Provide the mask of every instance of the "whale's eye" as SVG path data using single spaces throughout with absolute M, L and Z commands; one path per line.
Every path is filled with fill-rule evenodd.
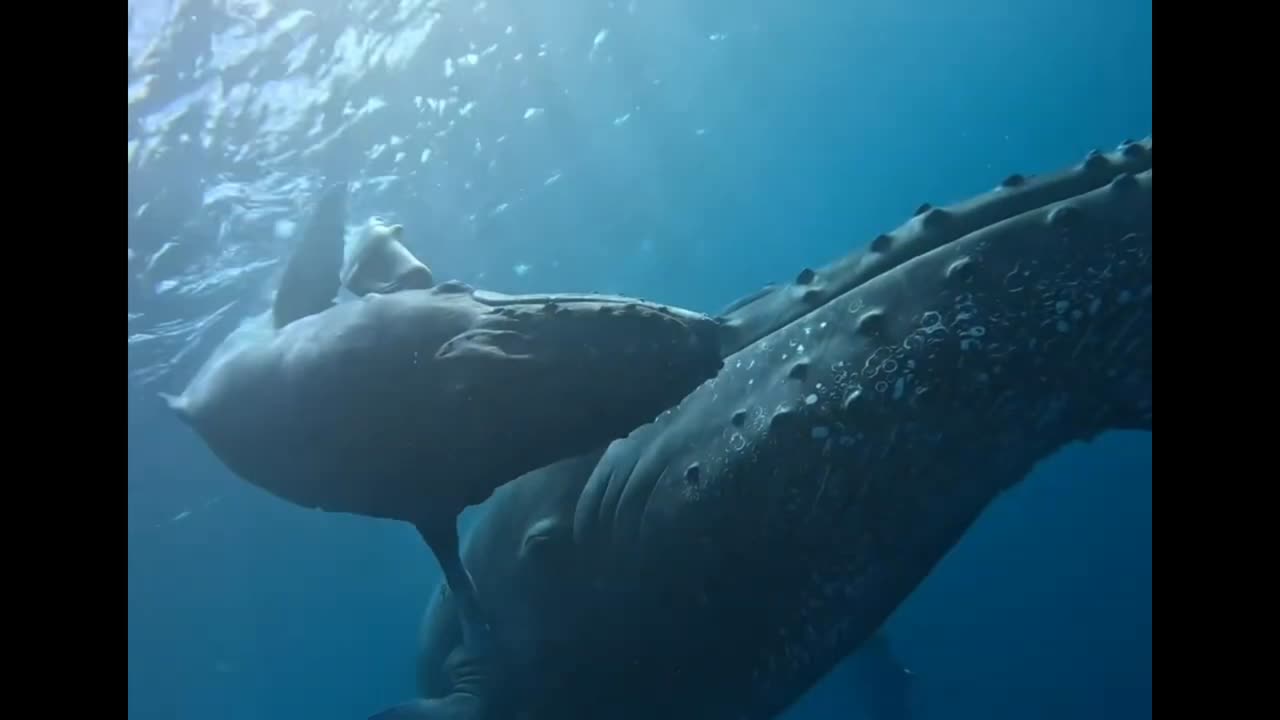
M 569 528 L 556 518 L 543 518 L 532 525 L 524 537 L 521 549 L 521 555 L 525 557 L 543 557 L 559 548 L 566 547 L 570 539 Z

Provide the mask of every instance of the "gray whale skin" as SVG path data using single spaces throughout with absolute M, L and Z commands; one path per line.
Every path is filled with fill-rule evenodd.
M 387 288 L 389 293 L 367 291 L 354 301 L 335 303 L 342 277 L 347 188 L 340 183 L 322 192 L 302 239 L 286 267 L 270 314 L 228 336 L 180 395 L 164 399 L 229 469 L 246 481 L 300 506 L 414 523 L 440 563 L 447 581 L 462 599 L 460 611 L 471 634 L 488 632 L 458 556 L 456 517 L 465 507 L 484 501 L 496 487 L 540 466 L 589 451 L 651 420 L 721 368 L 719 325 L 708 316 L 630 298 L 598 295 L 501 295 L 452 281 L 429 287 L 433 275 L 400 244 L 398 226 L 363 247 L 349 289 Z
M 419 682 L 424 697 L 374 715 L 382 719 L 492 720 L 765 720 L 776 717 L 844 658 L 859 649 L 997 497 L 1060 447 L 1112 429 L 1152 430 L 1152 146 L 1150 137 L 1042 177 L 1011 176 L 993 190 L 950 207 L 923 207 L 904 225 L 826 267 L 744 298 L 723 313 L 726 367 L 674 409 L 608 446 L 527 474 L 495 491 L 468 536 L 463 555 L 494 626 L 497 665 L 482 663 L 461 643 L 455 598 L 442 584 L 428 606 L 422 627 Z

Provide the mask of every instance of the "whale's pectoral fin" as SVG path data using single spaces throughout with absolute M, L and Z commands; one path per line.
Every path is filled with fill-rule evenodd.
M 394 706 L 371 716 L 368 720 L 485 720 L 491 713 L 490 697 L 497 678 L 497 657 L 490 629 L 481 612 L 474 583 L 461 561 L 455 518 L 453 523 L 443 524 L 432 522 L 417 523 L 417 528 L 441 565 L 446 585 L 455 597 L 459 611 L 462 630 L 462 643 L 446 659 L 444 667 L 451 689 L 450 694 L 439 698 L 417 699 Z
M 347 188 L 345 182 L 328 186 L 319 197 L 301 241 L 289 260 L 282 277 L 272 308 L 274 325 L 278 329 L 304 317 L 321 312 L 332 306 L 339 290 L 344 256 Z
M 470 654 L 479 657 L 491 652 L 491 634 L 478 600 L 478 594 L 471 576 L 462 563 L 455 519 L 449 523 L 421 522 L 415 525 L 440 565 L 446 585 L 453 595 L 458 607 L 462 629 L 463 645 Z

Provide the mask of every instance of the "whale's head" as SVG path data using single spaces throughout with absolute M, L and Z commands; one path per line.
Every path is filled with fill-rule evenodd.
M 385 294 L 405 290 L 430 288 L 435 283 L 431 269 L 414 255 L 403 243 L 404 229 L 402 225 L 389 223 L 376 215 L 364 224 L 350 257 L 341 274 L 341 282 L 349 291 L 361 296 L 374 292 Z

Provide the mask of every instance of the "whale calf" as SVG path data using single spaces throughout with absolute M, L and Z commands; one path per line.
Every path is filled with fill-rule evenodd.
M 252 323 L 226 339 L 179 396 L 165 396 L 170 406 L 235 475 L 281 498 L 305 507 L 414 523 L 441 564 L 450 585 L 466 599 L 470 584 L 457 558 L 456 517 L 466 506 L 482 502 L 497 486 L 537 467 L 588 451 L 651 420 L 721 368 L 719 325 L 706 315 L 624 297 L 597 295 L 505 295 L 476 289 L 455 280 L 424 288 L 432 279 L 414 262 L 378 262 L 362 256 L 367 272 L 357 272 L 364 294 L 354 301 L 335 303 L 343 262 L 345 186 L 323 192 L 300 245 L 287 266 L 268 322 Z M 484 622 L 472 604 L 462 604 L 470 630 L 482 631 Z M 396 232 L 374 247 L 401 254 Z M 372 291 L 388 274 L 399 278 L 390 293 Z
M 866 249 L 746 298 L 723 312 L 725 369 L 655 421 L 600 449 L 527 474 L 496 492 L 464 550 L 483 604 L 496 608 L 493 639 L 503 664 L 480 664 L 460 640 L 446 587 L 426 611 L 419 679 L 424 698 L 375 715 L 380 718 L 574 720 L 606 716 L 623 720 L 763 720 L 774 718 L 870 637 L 995 499 L 1060 447 L 1115 429 L 1152 430 L 1152 146 L 1150 137 L 1042 177 L 1011 176 L 990 192 L 950 207 L 924 207 L 902 227 L 873 239 Z

